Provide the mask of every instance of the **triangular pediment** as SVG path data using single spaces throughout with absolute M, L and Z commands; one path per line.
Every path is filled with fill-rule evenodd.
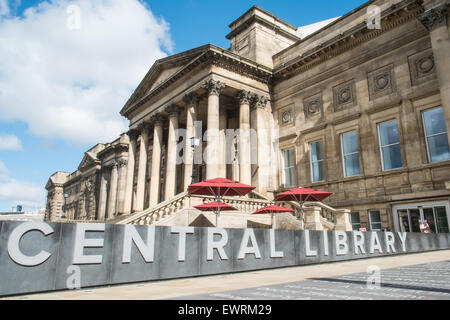
M 206 45 L 161 59 L 157 60 L 153 65 L 139 85 L 122 110 L 123 111 L 129 106 L 140 99 L 170 78 L 204 53 L 210 49 L 210 45 Z
M 93 165 L 95 165 L 98 160 L 95 154 L 91 152 L 85 152 L 85 154 L 83 158 L 78 167 L 78 170 L 82 170 L 84 168 L 90 167 Z

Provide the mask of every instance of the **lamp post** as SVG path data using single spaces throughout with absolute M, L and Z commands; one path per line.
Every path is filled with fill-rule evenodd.
M 200 139 L 195 137 L 191 137 L 190 140 L 190 145 L 193 150 L 192 165 L 192 171 L 191 182 L 192 184 L 196 183 L 195 166 L 195 160 L 194 162 L 195 156 L 195 150 L 200 144 Z

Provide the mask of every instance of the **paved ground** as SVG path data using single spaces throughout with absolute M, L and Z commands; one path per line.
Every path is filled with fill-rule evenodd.
M 37 294 L 6 298 L 19 300 L 26 299 L 147 299 L 210 299 L 269 299 L 274 300 L 283 299 L 450 299 L 450 250 L 439 251 L 334 263 L 256 271 L 250 272 L 163 281 L 156 281 L 134 284 Z M 381 272 L 381 282 L 379 287 L 373 284 L 376 280 L 376 275 L 366 272 L 375 265 Z M 370 290 L 367 285 L 369 279 L 375 280 L 371 283 L 375 288 Z

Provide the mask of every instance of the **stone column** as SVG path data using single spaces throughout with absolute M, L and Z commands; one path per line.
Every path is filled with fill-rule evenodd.
M 251 128 L 256 131 L 256 136 L 252 138 L 251 145 L 252 157 L 253 155 L 252 161 L 256 170 L 256 174 L 252 183 L 256 188 L 257 191 L 263 194 L 267 194 L 268 182 L 268 178 L 270 175 L 270 155 L 271 151 L 270 148 L 269 115 L 266 107 L 268 100 L 268 98 L 264 96 L 255 94 L 252 99 L 251 109 L 252 115 Z
M 187 115 L 186 122 L 186 134 L 185 145 L 184 168 L 184 190 L 187 191 L 188 187 L 192 181 L 193 154 L 190 139 L 195 136 L 195 130 L 194 123 L 196 120 L 196 111 L 198 104 L 198 96 L 194 93 L 190 93 L 185 95 L 183 99 L 186 104 L 186 111 Z
M 129 145 L 127 167 L 126 179 L 125 194 L 124 203 L 123 214 L 129 214 L 131 213 L 133 194 L 134 175 L 136 150 L 136 143 L 138 132 L 134 130 L 130 130 L 128 133 L 129 139 Z
M 165 186 L 164 201 L 174 197 L 176 193 L 177 181 L 176 173 L 177 157 L 177 137 L 175 133 L 178 128 L 179 115 L 180 109 L 177 105 L 170 105 L 165 110 L 169 115 L 169 130 L 168 134 L 167 157 L 166 173 L 165 182 Z
M 108 212 L 107 219 L 112 219 L 116 213 L 117 206 L 117 202 L 118 180 L 118 163 L 115 159 L 112 164 L 111 170 L 110 181 L 110 186 L 108 200 Z
M 227 169 L 226 148 L 226 140 L 227 118 L 227 113 L 225 108 L 221 108 L 219 112 L 219 137 L 220 141 L 219 160 L 220 162 L 219 167 L 219 171 L 218 176 L 224 178 L 226 178 Z
M 149 127 L 147 123 L 142 123 L 138 126 L 141 132 L 140 137 L 140 145 L 139 162 L 137 180 L 136 202 L 135 207 L 135 211 L 142 211 L 144 204 L 145 182 L 146 175 L 147 161 L 148 140 L 149 132 Z
M 102 221 L 106 220 L 105 219 L 106 208 L 107 194 L 107 187 L 106 172 L 106 168 L 102 168 L 100 183 L 100 187 L 99 200 L 98 209 L 97 220 Z
M 429 30 L 432 47 L 433 51 L 434 61 L 436 68 L 437 75 L 440 87 L 441 103 L 442 103 L 447 130 L 450 130 L 450 39 L 448 21 L 448 13 L 450 4 L 449 0 L 438 4 L 427 10 L 421 15 L 420 20 L 425 27 Z M 450 133 L 448 137 L 450 145 Z
M 208 92 L 207 126 L 207 145 L 205 157 L 206 169 L 206 178 L 209 179 L 215 178 L 219 176 L 219 166 L 220 162 L 219 151 L 222 149 L 220 145 L 219 124 L 219 96 L 221 91 L 225 86 L 225 84 L 219 81 L 214 81 L 212 79 L 204 82 L 203 86 Z
M 149 192 L 149 206 L 150 208 L 158 204 L 160 191 L 160 188 L 161 150 L 163 134 L 162 125 L 162 116 L 159 114 L 154 114 L 151 119 L 154 125 L 153 145 L 152 158 L 152 164 L 150 185 Z
M 251 162 L 250 131 L 250 103 L 252 98 L 252 94 L 247 91 L 242 91 L 238 93 L 239 105 L 240 103 L 239 110 L 239 162 L 240 182 L 246 184 L 251 185 Z
M 119 167 L 118 176 L 118 181 L 117 202 L 117 208 L 116 210 L 117 214 L 123 214 L 124 212 L 125 193 L 126 189 L 127 167 L 128 161 L 125 159 L 120 159 L 118 162 Z

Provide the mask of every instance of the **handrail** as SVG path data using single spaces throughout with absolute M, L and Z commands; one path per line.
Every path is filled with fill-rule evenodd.
M 189 194 L 186 192 L 182 192 L 174 197 L 164 201 L 155 206 L 156 207 L 149 208 L 139 213 L 131 215 L 131 216 L 125 219 L 118 222 L 117 224 L 127 224 L 142 217 L 157 211 L 176 201 L 177 201 L 187 196 Z

